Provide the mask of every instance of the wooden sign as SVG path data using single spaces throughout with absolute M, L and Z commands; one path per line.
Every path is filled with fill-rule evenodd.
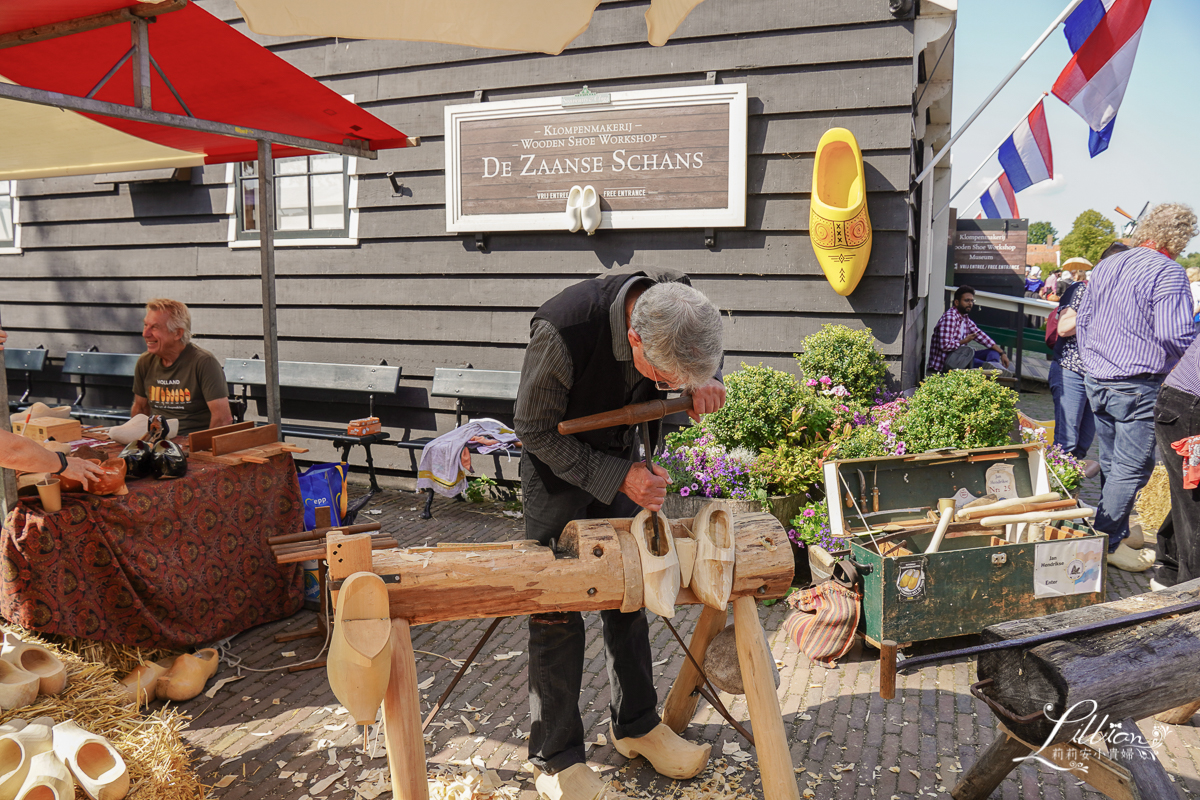
M 477 232 L 567 229 L 564 212 L 570 187 L 592 185 L 600 196 L 601 228 L 738 227 L 745 225 L 747 86 L 736 84 L 544 98 L 535 100 L 447 106 L 445 110 L 448 232 Z
M 988 275 L 1023 275 L 1025 271 L 1028 223 L 1026 219 L 1004 220 L 958 220 L 954 248 L 954 273 L 980 273 Z

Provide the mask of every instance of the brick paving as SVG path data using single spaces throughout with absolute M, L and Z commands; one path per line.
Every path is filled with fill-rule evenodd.
M 904 798 L 947 797 L 962 768 L 970 765 L 995 734 L 994 717 L 967 692 L 975 677 L 974 661 L 951 661 L 899 675 L 896 700 L 887 703 L 877 696 L 877 652 L 865 648 L 831 671 L 813 665 L 787 645 L 780 629 L 786 613 L 783 603 L 760 609 L 760 617 L 781 672 L 780 703 L 801 791 L 812 788 L 815 798 Z M 185 734 L 202 781 L 212 786 L 232 777 L 225 787 L 212 789 L 212 798 L 355 799 L 352 780 L 367 770 L 386 768 L 381 736 L 363 753 L 361 730 L 350 724 L 329 689 L 323 668 L 296 673 L 243 671 L 244 678 L 224 686 L 210 699 L 203 695 L 181 706 L 193 719 Z M 521 772 L 529 723 L 525 668 L 527 643 L 524 617 L 504 621 L 448 702 L 427 736 L 426 754 L 431 766 L 475 757 L 504 778 L 523 780 L 522 800 L 537 798 L 528 773 Z M 373 501 L 374 518 L 404 546 L 445 541 L 498 541 L 524 538 L 521 522 L 504 516 L 500 507 L 436 499 L 434 520 L 420 521 L 417 495 L 387 489 Z M 464 659 L 488 626 L 488 619 L 424 625 L 413 629 L 419 681 L 433 680 L 422 692 L 422 715 L 426 714 L 457 671 L 450 658 Z M 315 638 L 276 645 L 272 635 L 314 625 L 315 615 L 304 610 L 293 618 L 247 631 L 228 642 L 226 654 L 248 668 L 269 669 L 313 657 L 321 646 Z M 741 781 L 738 797 L 763 797 L 754 759 L 742 763 L 721 754 L 723 745 L 740 737 L 703 701 L 685 737 L 714 743 L 712 766 Z M 595 614 L 586 616 L 591 633 L 581 703 L 588 741 L 608 732 L 608 686 Z M 1010 800 L 1100 798 L 1071 777 L 1023 765 L 992 795 Z M 1173 727 L 1159 755 L 1186 797 L 1200 797 L 1200 733 L 1196 718 L 1189 725 Z M 590 763 L 659 797 L 675 796 L 687 783 L 659 778 L 641 758 L 628 762 L 608 744 L 590 749 Z M 660 656 L 655 666 L 660 698 L 664 697 L 683 659 L 663 622 L 651 614 L 652 645 Z M 1117 598 L 1148 590 L 1144 576 L 1109 570 L 1108 597 Z M 686 639 L 700 612 L 692 606 L 676 615 L 677 628 Z M 742 697 L 721 696 L 737 719 L 749 718 Z M 966 637 L 913 647 L 912 653 L 971 642 Z M 226 661 L 215 679 L 238 674 Z M 850 766 L 836 781 L 829 777 L 836 766 Z M 344 771 L 343 777 L 315 792 L 326 779 Z M 478 730 L 470 734 L 459 716 L 469 719 Z M 521 654 L 501 661 L 495 658 L 517 650 Z

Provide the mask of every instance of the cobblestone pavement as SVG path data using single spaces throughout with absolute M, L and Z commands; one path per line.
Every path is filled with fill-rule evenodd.
M 996 733 L 993 716 L 967 692 L 975 677 L 974 662 L 960 659 L 899 676 L 896 701 L 884 702 L 877 696 L 877 654 L 869 648 L 849 657 L 834 671 L 813 666 L 786 643 L 780 629 L 785 615 L 783 603 L 760 609 L 760 617 L 781 673 L 780 702 L 801 792 L 811 787 L 816 798 L 901 798 L 948 797 L 961 769 L 971 764 Z M 216 798 L 356 799 L 354 783 L 365 770 L 386 769 L 381 736 L 373 742 L 370 756 L 362 751 L 362 732 L 349 723 L 328 687 L 324 668 L 294 673 L 242 671 L 243 678 L 181 706 L 193 719 L 185 735 L 200 774 Z M 504 620 L 446 706 L 427 739 L 426 753 L 431 767 L 454 760 L 479 759 L 503 777 L 523 781 L 522 800 L 536 798 L 528 772 L 521 772 L 529 723 L 526 681 L 527 624 L 524 617 Z M 372 504 L 376 519 L 405 546 L 444 541 L 498 541 L 524 538 L 521 523 L 503 515 L 499 506 L 436 500 L 434 520 L 419 520 L 417 495 L 386 490 Z M 424 625 L 413 630 L 419 682 L 433 681 L 422 689 L 422 715 L 426 714 L 457 670 L 450 658 L 464 659 L 488 625 L 487 619 Z M 290 619 L 250 630 L 229 641 L 225 654 L 250 669 L 272 669 L 314 657 L 321 646 L 316 638 L 276 645 L 272 635 L 313 625 L 316 615 L 305 610 Z M 737 797 L 762 798 L 756 763 L 721 754 L 726 742 L 753 750 L 704 702 L 685 737 L 714 743 L 711 769 L 725 773 Z M 596 615 L 588 615 L 590 639 L 581 704 L 588 741 L 608 732 L 608 687 Z M 1100 798 L 1071 777 L 1025 765 L 1012 774 L 995 796 L 1010 800 Z M 658 778 L 641 758 L 627 761 L 608 744 L 591 747 L 589 761 L 608 777 L 632 782 L 649 796 L 672 797 L 690 784 Z M 1159 755 L 1186 797 L 1200 796 L 1200 733 L 1194 726 L 1173 727 Z M 652 614 L 651 633 L 660 698 L 664 697 L 683 659 L 664 624 Z M 1112 599 L 1146 591 L 1146 578 L 1110 569 L 1107 592 Z M 692 606 L 676 616 L 677 626 L 686 639 L 699 614 Z M 749 718 L 742 697 L 721 696 L 736 719 Z M 217 680 L 238 674 L 227 660 L 216 675 Z M 936 646 L 960 646 L 971 639 L 945 640 Z M 463 717 L 477 729 L 469 733 Z

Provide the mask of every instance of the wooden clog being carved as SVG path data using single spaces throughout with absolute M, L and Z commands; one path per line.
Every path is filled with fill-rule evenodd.
M 598 800 L 605 794 L 605 784 L 599 775 L 584 763 L 577 763 L 553 775 L 543 773 L 539 773 L 535 781 L 536 788 L 540 796 L 552 800 Z
M 24 720 L 17 719 L 0 727 L 4 731 L 0 735 L 0 800 L 14 800 L 27 779 L 32 758 L 39 754 L 52 750 L 52 730 L 53 720 L 48 717 L 40 717 L 27 724 Z
M 193 654 L 182 654 L 176 658 L 168 671 L 158 679 L 156 694 L 159 699 L 180 702 L 195 698 L 203 689 L 207 682 L 217 671 L 219 664 L 219 654 L 214 648 L 205 648 Z
M 173 657 L 156 662 L 140 664 L 119 682 L 120 687 L 130 703 L 135 703 L 138 707 L 148 704 L 157 697 L 157 689 L 159 681 L 168 671 L 174 662 Z
M 39 679 L 39 694 L 54 695 L 62 691 L 67 681 L 65 668 L 61 660 L 45 647 L 25 642 L 14 634 L 6 633 L 0 651 L 0 658 L 28 672 L 36 675 Z
M 40 680 L 37 675 L 30 673 L 7 661 L 0 661 L 0 709 L 11 710 L 24 707 L 33 703 L 37 698 Z
M 656 515 L 659 528 L 659 548 L 656 553 L 653 549 L 653 533 L 649 526 L 650 512 L 643 510 L 632 519 L 631 533 L 639 549 L 642 569 L 644 602 L 646 608 L 664 618 L 672 618 L 675 613 L 675 602 L 680 589 L 681 575 L 678 557 L 673 544 L 673 538 L 668 521 L 660 514 Z
M 107 739 L 83 729 L 70 719 L 53 727 L 53 748 L 56 755 L 68 768 L 80 786 L 91 800 L 122 800 L 129 791 L 130 780 L 124 760 Z
M 65 764 L 51 750 L 34 755 L 29 762 L 29 770 L 24 783 L 17 794 L 16 800 L 74 800 L 75 788 L 73 779 Z
M 344 581 L 338 595 L 334 627 L 327 665 L 329 683 L 334 694 L 359 725 L 373 724 L 389 682 L 392 646 L 387 586 L 379 576 L 370 572 L 356 572 Z
M 685 527 L 688 537 L 675 537 L 673 544 L 676 550 L 680 566 L 681 578 L 681 588 L 688 588 L 691 583 L 698 543 L 693 530 Z
M 640 755 L 647 759 L 659 774 L 676 779 L 689 779 L 700 773 L 707 766 L 712 744 L 696 744 L 683 739 L 662 722 L 644 736 L 619 739 L 615 735 L 610 721 L 610 735 L 617 751 L 630 760 Z
M 724 503 L 714 501 L 705 505 L 693 520 L 693 530 L 698 542 L 695 564 L 692 575 L 691 588 L 698 598 L 706 605 L 718 610 L 725 610 L 731 593 L 734 575 L 734 542 L 732 518 Z

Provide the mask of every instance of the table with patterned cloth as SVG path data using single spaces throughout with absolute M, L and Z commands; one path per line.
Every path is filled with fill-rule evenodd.
M 33 631 L 152 648 L 192 648 L 295 613 L 303 604 L 303 576 L 300 564 L 277 565 L 266 538 L 303 530 L 302 504 L 294 463 L 290 456 L 276 456 L 261 464 L 224 465 L 190 458 L 187 476 L 169 480 L 141 479 L 128 481 L 128 495 L 99 497 L 88 494 L 63 493 L 61 511 L 47 515 L 36 497 L 23 497 L 6 517 L 0 539 L 0 616 Z

